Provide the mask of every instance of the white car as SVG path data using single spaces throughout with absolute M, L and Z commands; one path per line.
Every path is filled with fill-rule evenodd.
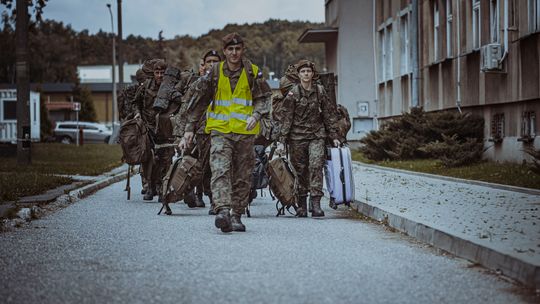
M 83 130 L 83 143 L 108 143 L 112 132 L 105 125 L 97 123 L 87 122 L 78 122 L 78 127 Z M 77 138 L 77 134 L 78 130 L 76 121 L 64 121 L 60 122 L 57 122 L 55 127 L 54 132 L 55 137 L 59 142 L 67 144 L 74 143 Z

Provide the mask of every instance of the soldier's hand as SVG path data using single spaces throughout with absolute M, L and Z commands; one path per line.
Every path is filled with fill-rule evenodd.
M 186 146 L 190 146 L 193 140 L 194 136 L 194 132 L 185 132 L 184 134 L 184 138 Z
M 333 142 L 333 143 L 335 147 L 339 147 L 341 144 L 341 143 L 338 139 L 334 139 Z
M 257 123 L 257 119 L 252 116 L 250 117 L 249 117 L 247 121 L 246 130 L 251 130 L 255 127 Z
M 277 144 L 275 152 L 276 154 L 281 155 L 285 154 L 285 144 L 281 142 Z
M 179 149 L 183 151 L 184 150 L 188 147 L 187 146 L 186 141 L 184 137 L 183 136 L 178 145 L 178 147 Z

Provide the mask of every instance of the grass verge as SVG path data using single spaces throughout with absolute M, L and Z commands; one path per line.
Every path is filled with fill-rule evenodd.
M 428 159 L 397 161 L 382 161 L 378 162 L 369 160 L 361 153 L 357 151 L 352 151 L 352 159 L 364 163 L 377 165 L 385 167 L 400 169 L 446 176 L 508 185 L 536 189 L 540 189 L 540 175 L 532 172 L 528 166 L 524 165 L 509 163 L 500 163 L 489 161 L 483 161 L 472 165 L 454 168 L 446 168 L 438 160 Z
M 72 179 L 68 177 L 62 177 L 54 174 L 77 175 L 88 175 L 95 176 L 109 171 L 122 164 L 121 160 L 122 152 L 119 145 L 96 144 L 90 144 L 78 147 L 74 145 L 68 145 L 53 143 L 40 143 L 32 145 L 32 164 L 28 166 L 17 166 L 16 157 L 0 157 L 0 201 L 15 200 L 23 196 L 36 195 L 59 186 L 72 183 Z

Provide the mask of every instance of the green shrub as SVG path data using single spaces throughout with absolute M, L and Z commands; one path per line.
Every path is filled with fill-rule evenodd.
M 404 113 L 400 116 L 384 123 L 379 131 L 372 131 L 361 140 L 362 146 L 360 150 L 367 158 L 375 161 L 388 160 L 401 160 L 431 158 L 440 159 L 445 166 L 452 167 L 473 163 L 481 159 L 483 148 L 483 135 L 484 121 L 482 117 L 450 111 L 431 113 L 424 112 L 422 108 L 413 108 L 410 113 Z
M 531 166 L 530 164 L 530 169 L 537 174 L 540 174 L 540 149 L 535 149 L 534 147 L 530 146 L 531 147 L 526 147 L 524 150 L 526 153 L 533 157 L 533 161 Z

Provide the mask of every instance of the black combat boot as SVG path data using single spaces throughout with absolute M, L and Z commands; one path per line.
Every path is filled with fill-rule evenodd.
M 156 192 L 152 187 L 148 187 L 147 191 L 146 192 L 143 197 L 143 200 L 150 201 L 152 201 L 154 196 L 156 195 Z
M 189 191 L 184 197 L 184 201 L 188 206 L 190 208 L 195 208 L 196 206 L 196 197 L 194 191 Z
M 230 210 L 226 208 L 219 210 L 219 213 L 216 215 L 215 220 L 215 226 L 220 229 L 221 229 L 222 232 L 229 232 L 233 231 L 233 229 L 231 221 Z
M 312 217 L 324 217 L 325 215 L 322 209 L 321 208 L 320 203 L 321 197 L 310 197 L 310 200 L 312 204 L 313 208 L 312 213 Z
M 204 208 L 205 206 L 205 204 L 203 200 L 203 193 L 201 192 L 202 193 L 197 193 L 195 202 L 195 206 L 199 208 Z
M 233 231 L 241 232 L 245 232 L 246 231 L 246 227 L 245 226 L 241 221 L 241 214 L 236 214 L 238 213 L 233 212 L 231 219 L 232 227 Z
M 298 198 L 298 207 L 296 211 L 296 216 L 299 217 L 307 217 L 307 196 L 302 196 Z

